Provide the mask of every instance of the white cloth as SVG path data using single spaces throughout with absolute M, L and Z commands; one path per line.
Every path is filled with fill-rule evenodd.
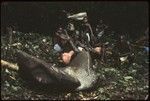
M 87 38 L 88 36 L 88 40 L 90 43 L 90 37 L 89 33 L 86 33 Z
M 83 20 L 85 16 L 86 18 L 87 14 L 86 12 L 82 12 L 80 13 L 68 16 L 68 18 L 74 19 L 77 20 Z
M 61 52 L 62 50 L 62 49 L 59 44 L 55 44 L 54 46 L 54 50 L 57 52 Z

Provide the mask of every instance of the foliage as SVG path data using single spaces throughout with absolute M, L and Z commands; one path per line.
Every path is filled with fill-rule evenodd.
M 134 99 L 138 100 L 141 99 L 145 99 L 145 98 L 148 94 L 149 85 L 148 84 L 149 80 L 148 75 L 148 63 L 149 65 L 148 58 L 148 54 L 147 54 L 142 50 L 135 49 L 134 54 L 134 59 L 132 63 L 131 64 L 125 63 L 120 64 L 120 65 L 113 66 L 111 60 L 109 64 L 105 64 L 99 63 L 96 67 L 97 75 L 99 76 L 99 80 L 98 87 L 95 91 L 89 92 L 83 92 L 63 93 L 63 94 L 39 92 L 35 90 L 30 89 L 22 79 L 20 79 L 19 75 L 15 72 L 5 68 L 6 67 L 2 68 L 1 73 L 2 80 L 1 85 L 1 97 L 3 100 L 14 99 L 12 100 L 18 99 L 16 100 L 25 99 L 35 100 L 40 99 L 51 99 L 55 100 L 59 99 L 68 99 L 66 100 L 72 99 L 76 100 L 78 99 L 83 100 L 98 99 L 103 100 L 130 99 Z M 42 34 L 36 33 L 27 33 L 17 32 L 13 37 L 13 43 L 11 46 L 8 42 L 8 38 L 6 36 L 2 36 L 1 39 L 1 59 L 11 62 L 12 62 L 16 63 L 15 54 L 15 49 L 19 49 L 24 51 L 30 54 L 46 61 L 47 62 L 51 62 L 53 61 L 52 56 L 53 58 L 52 49 L 52 44 L 51 40 L 52 40 L 50 36 L 42 36 Z M 105 40 L 109 41 L 109 38 L 105 39 Z

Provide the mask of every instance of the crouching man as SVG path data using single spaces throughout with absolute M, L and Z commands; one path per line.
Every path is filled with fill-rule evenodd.
M 76 52 L 74 51 L 69 41 L 70 41 L 70 37 L 69 37 L 64 33 L 66 33 L 64 29 L 60 27 L 56 33 L 54 37 L 54 51 L 55 57 L 57 57 L 55 61 L 58 62 L 58 65 L 65 66 L 69 64 L 72 59 L 75 55 Z

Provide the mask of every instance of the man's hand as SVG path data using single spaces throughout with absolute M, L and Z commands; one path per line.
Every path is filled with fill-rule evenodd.
M 102 47 L 95 47 L 94 50 L 96 53 L 101 54 L 102 50 Z
M 74 53 L 74 51 L 70 51 L 69 53 L 63 53 L 61 57 L 62 57 L 62 59 L 65 64 L 69 64 L 72 56 Z

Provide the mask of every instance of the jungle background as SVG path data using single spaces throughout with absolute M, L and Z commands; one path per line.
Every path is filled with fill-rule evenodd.
M 1 60 L 4 60 L 10 63 L 16 63 L 15 53 L 15 49 L 19 49 L 48 62 L 52 61 L 53 54 L 50 52 L 52 48 L 52 37 L 60 23 L 65 23 L 66 19 L 62 11 L 63 10 L 70 12 L 77 13 L 86 11 L 88 13 L 88 17 L 93 29 L 97 25 L 99 20 L 103 20 L 106 25 L 114 32 L 112 36 L 111 33 L 106 33 L 103 38 L 103 42 L 110 42 L 110 48 L 112 44 L 115 44 L 116 40 L 114 36 L 124 33 L 128 36 L 128 41 L 133 43 L 145 34 L 145 30 L 149 27 L 149 18 L 148 9 L 149 7 L 148 2 L 103 2 L 96 2 L 92 1 L 84 2 L 75 2 L 70 2 L 2 2 L 1 5 Z M 143 49 L 145 48 L 133 47 L 134 59 L 132 63 L 133 64 L 123 63 L 119 65 L 113 65 L 113 61 L 111 64 L 111 61 L 107 64 L 100 66 L 97 70 L 98 75 L 101 79 L 101 82 L 98 86 L 100 87 L 96 90 L 91 92 L 85 92 L 63 93 L 63 94 L 48 92 L 40 92 L 29 88 L 27 84 L 18 76 L 17 72 L 10 69 L 6 66 L 1 64 L 1 100 L 19 99 L 33 99 L 31 100 L 40 99 L 72 99 L 76 100 L 78 99 L 82 100 L 97 99 L 103 100 L 126 99 L 136 99 L 136 100 L 148 98 L 149 80 L 148 72 L 149 68 L 149 53 Z

